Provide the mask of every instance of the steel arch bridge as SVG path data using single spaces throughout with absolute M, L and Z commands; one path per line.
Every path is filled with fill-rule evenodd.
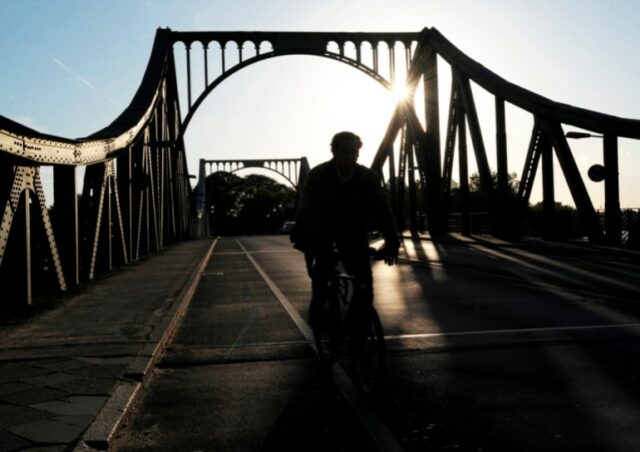
M 234 173 L 246 169 L 260 169 L 270 171 L 283 177 L 298 193 L 298 202 L 302 195 L 306 176 L 310 169 L 306 156 L 297 159 L 285 158 L 263 159 L 242 159 L 210 160 L 200 159 L 199 163 L 198 184 L 195 191 L 196 201 L 196 207 L 200 224 L 199 232 L 202 234 L 209 234 L 209 226 L 207 216 L 203 214 L 206 201 L 206 178 L 213 173 L 220 172 Z
M 397 217 L 403 218 L 407 204 L 411 229 L 416 230 L 418 215 L 424 213 L 430 233 L 445 233 L 456 151 L 460 184 L 462 232 L 470 231 L 467 134 L 469 135 L 483 191 L 491 206 L 489 214 L 494 235 L 508 235 L 522 219 L 540 165 L 542 175 L 544 215 L 547 230 L 551 230 L 554 212 L 554 157 L 558 162 L 591 242 L 621 242 L 618 167 L 618 138 L 640 139 L 640 122 L 558 103 L 508 82 L 464 54 L 433 27 L 415 33 L 179 32 L 162 28 L 158 30 L 142 82 L 127 109 L 108 126 L 85 138 L 73 139 L 43 134 L 0 115 L 0 285 L 4 299 L 32 303 L 33 296 L 57 289 L 62 290 L 178 241 L 196 236 L 200 230 L 195 191 L 190 186 L 183 135 L 204 98 L 225 79 L 245 67 L 270 58 L 291 55 L 313 55 L 345 63 L 390 88 L 398 74 L 404 74 L 412 97 L 397 104 L 371 166 L 385 178 Z M 603 229 L 564 133 L 567 125 L 603 135 L 605 218 Z M 509 196 L 505 107 L 506 102 L 531 114 L 534 123 L 515 203 Z M 495 184 L 470 82 L 495 97 L 496 151 Z M 448 112 L 441 112 L 439 96 L 439 60 L 451 68 L 452 80 Z M 39 173 L 42 166 L 54 167 L 53 209 L 48 209 Z M 192 82 L 192 58 L 203 58 L 204 88 L 197 93 Z M 181 112 L 176 65 L 186 64 L 186 111 Z M 420 120 L 414 102 L 416 87 L 424 84 L 424 121 Z M 185 63 L 177 62 L 173 48 L 185 45 Z M 79 167 L 86 167 L 82 187 L 76 187 L 76 173 Z M 440 116 L 446 117 L 446 130 L 440 131 Z

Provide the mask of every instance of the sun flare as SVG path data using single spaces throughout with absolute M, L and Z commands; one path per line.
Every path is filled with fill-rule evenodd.
M 402 81 L 396 81 L 393 85 L 391 89 L 391 93 L 393 97 L 397 102 L 401 101 L 405 101 L 409 99 L 410 93 L 408 86 Z

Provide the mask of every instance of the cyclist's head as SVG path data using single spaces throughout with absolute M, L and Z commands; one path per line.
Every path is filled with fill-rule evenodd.
M 338 152 L 347 151 L 358 150 L 362 147 L 362 143 L 359 136 L 351 132 L 343 131 L 335 134 L 331 142 L 331 150 L 334 155 Z
M 359 136 L 351 132 L 344 131 L 335 134 L 331 142 L 331 150 L 338 165 L 340 170 L 345 172 L 353 170 L 357 161 L 362 143 Z

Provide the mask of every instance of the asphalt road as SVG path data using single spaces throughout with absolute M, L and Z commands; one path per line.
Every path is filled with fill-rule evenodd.
M 306 316 L 310 286 L 301 254 L 290 247 L 286 236 L 225 238 L 218 242 L 194 298 L 180 328 L 145 391 L 117 434 L 114 450 L 215 451 L 220 450 L 337 451 L 386 450 L 429 451 L 453 450 L 466 451 L 516 450 L 521 451 L 640 451 L 640 314 L 639 255 L 570 247 L 511 246 L 501 242 L 457 237 L 438 242 L 405 239 L 404 257 L 396 267 L 374 263 L 376 305 L 387 335 L 389 368 L 388 385 L 377 399 L 355 397 L 339 368 L 329 375 L 319 367 L 309 343 Z

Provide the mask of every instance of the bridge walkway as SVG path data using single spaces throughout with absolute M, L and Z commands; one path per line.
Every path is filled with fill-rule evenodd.
M 183 297 L 200 261 L 212 244 L 209 239 L 178 244 L 138 262 L 125 266 L 87 286 L 74 296 L 39 314 L 11 320 L 3 319 L 0 329 L 0 451 L 25 450 L 65 450 L 77 442 L 90 425 L 94 427 L 88 434 L 96 441 L 94 445 L 101 447 L 120 417 L 120 412 L 139 389 L 151 366 L 159 356 L 158 344 L 166 343 L 175 327 L 172 321 L 179 311 L 179 302 Z

